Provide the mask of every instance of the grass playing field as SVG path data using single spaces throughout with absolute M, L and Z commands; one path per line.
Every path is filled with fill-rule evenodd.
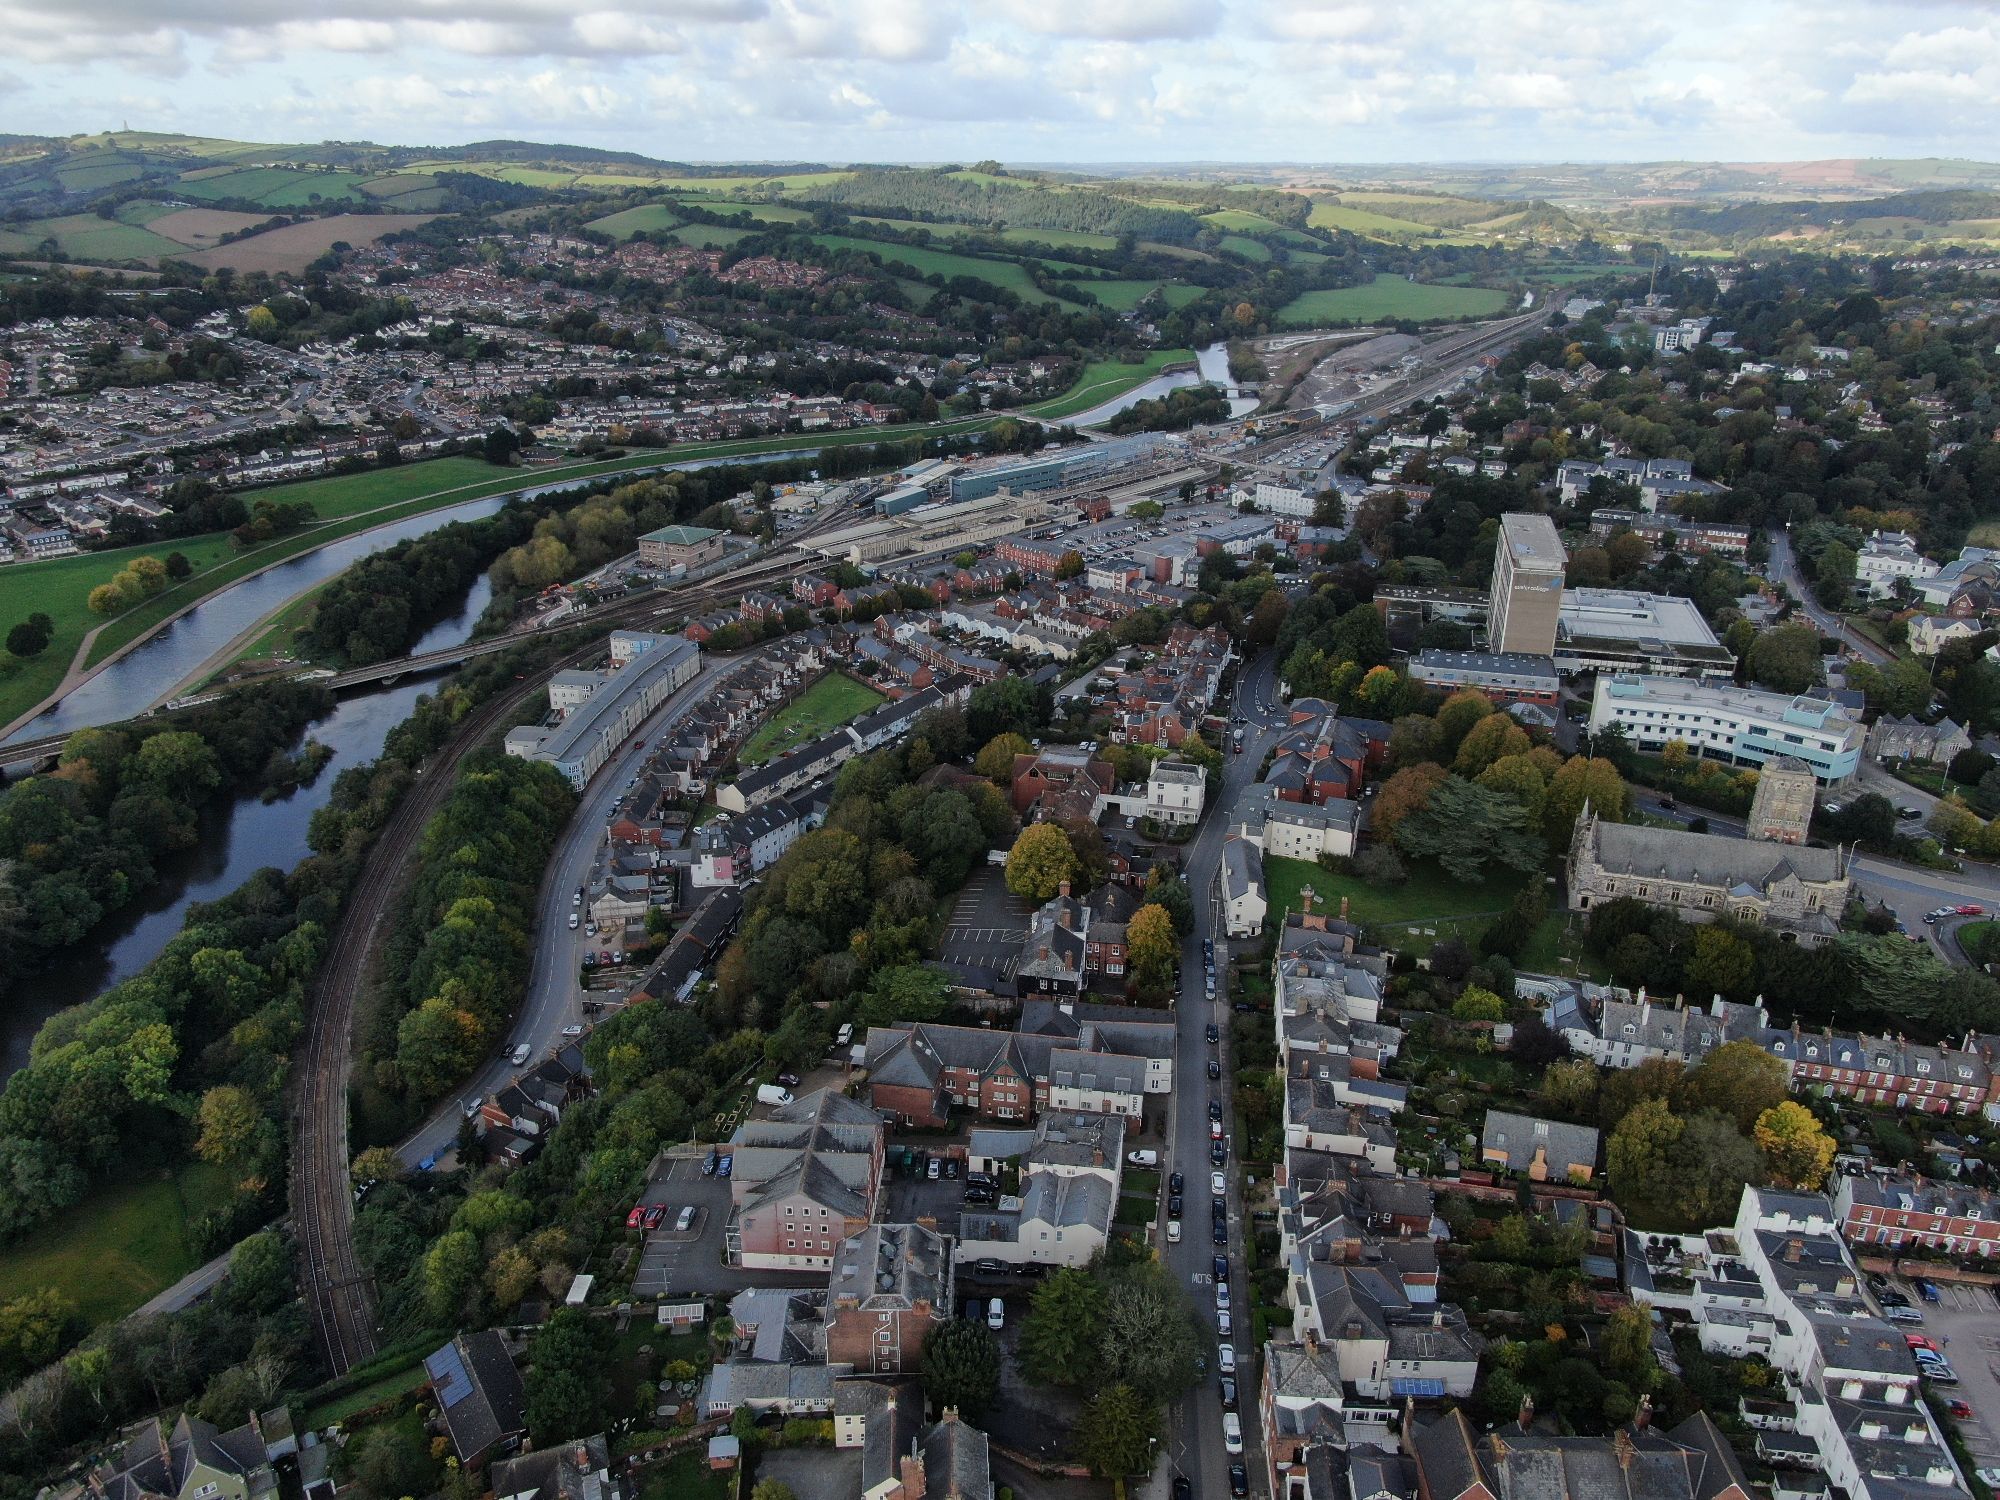
M 853 719 L 884 701 L 885 696 L 855 679 L 836 672 L 823 677 L 765 722 L 745 743 L 737 758 L 743 766 L 756 766 L 785 753 Z
M 224 1168 L 195 1163 L 175 1175 L 159 1173 L 143 1180 L 107 1185 L 52 1222 L 0 1250 L 0 1303 L 41 1287 L 53 1286 L 75 1302 L 82 1316 L 93 1325 L 124 1316 L 198 1265 L 187 1230 L 197 1216 L 227 1201 L 231 1188 Z
M 1383 319 L 1440 320 L 1489 316 L 1502 310 L 1510 300 L 1507 294 L 1494 289 L 1414 283 L 1399 277 L 1379 277 L 1365 285 L 1347 288 L 1306 291 L 1279 311 L 1280 326 L 1314 326 L 1325 324 L 1370 322 Z

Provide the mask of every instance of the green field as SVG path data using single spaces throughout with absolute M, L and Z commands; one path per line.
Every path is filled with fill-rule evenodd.
M 1280 231 L 1283 226 L 1265 216 L 1248 211 L 1229 209 L 1201 215 L 1202 221 L 1224 230 L 1254 233 L 1264 233 Z
M 1023 408 L 1025 415 L 1045 420 L 1061 420 L 1111 400 L 1159 374 L 1170 364 L 1193 364 L 1196 355 L 1190 349 L 1150 351 L 1141 362 L 1097 361 L 1086 366 L 1076 382 L 1062 395 Z
M 771 224 L 795 224 L 809 221 L 812 216 L 806 210 L 780 205 L 734 201 L 702 201 L 700 206 L 712 212 L 727 215 L 746 212 L 760 222 Z
M 620 239 L 627 239 L 637 234 L 674 229 L 681 221 L 672 204 L 657 204 L 638 205 L 589 222 L 584 228 Z
M 924 247 L 916 247 L 832 234 L 815 234 L 812 240 L 825 248 L 872 253 L 880 257 L 885 265 L 901 264 L 910 266 L 923 276 L 936 275 L 976 279 L 1019 296 L 1024 302 L 1063 301 L 1044 292 L 1033 283 L 1025 268 L 1013 262 L 995 260 Z
M 747 238 L 756 231 L 740 228 L 733 228 L 699 224 L 687 224 L 673 231 L 673 238 L 680 243 L 691 247 L 710 249 L 726 249 Z
M 1253 261 L 1266 262 L 1273 257 L 1269 247 L 1260 241 L 1237 234 L 1229 234 L 1222 238 L 1220 247 L 1225 251 L 1233 253 Z
M 76 1303 L 82 1315 L 94 1325 L 126 1315 L 200 1264 L 187 1232 L 196 1217 L 227 1202 L 232 1190 L 224 1169 L 193 1163 L 176 1175 L 160 1173 L 144 1180 L 107 1185 L 52 1222 L 0 1250 L 0 1303 L 46 1285 L 55 1287 Z
M 402 1369 L 393 1371 L 345 1394 L 309 1408 L 306 1425 L 317 1431 L 421 1387 L 429 1376 L 421 1360 Z
M 1362 235 L 1429 236 L 1437 232 L 1433 226 L 1350 205 L 1320 202 L 1314 204 L 1308 222 L 1315 227 L 1343 230 Z
M 73 260 L 95 262 L 145 260 L 184 254 L 186 248 L 137 224 L 99 218 L 93 213 L 29 220 L 0 230 L 0 254 L 32 256 L 41 252 L 45 242 L 53 241 L 57 251 Z
M 1128 312 L 1135 308 L 1154 291 L 1163 287 L 1161 282 L 1147 280 L 1095 280 L 1071 284 L 1070 290 L 1093 293 L 1102 305 L 1115 311 Z M 1198 298 L 1205 289 L 1183 284 L 1165 284 L 1163 297 L 1170 307 L 1179 307 Z
M 247 199 L 269 207 L 307 206 L 315 196 L 322 200 L 348 199 L 356 195 L 356 189 L 373 174 L 338 171 L 305 171 L 271 167 L 233 169 L 216 175 L 206 170 L 182 177 L 179 189 L 184 196 L 201 202 L 230 198 Z
M 1277 315 L 1280 326 L 1310 327 L 1325 324 L 1368 322 L 1387 319 L 1438 320 L 1492 316 L 1507 306 L 1511 299 L 1506 293 L 1492 289 L 1409 282 L 1399 277 L 1378 277 L 1370 283 L 1357 287 L 1308 291 L 1288 303 Z
M 1398 887 L 1376 888 L 1353 876 L 1335 874 L 1312 862 L 1266 857 L 1264 865 L 1269 924 L 1276 925 L 1281 911 L 1301 909 L 1300 890 L 1309 884 L 1315 893 L 1314 911 L 1337 913 L 1343 897 L 1349 901 L 1349 917 L 1357 923 L 1400 927 L 1504 912 L 1522 883 L 1520 874 L 1495 867 L 1489 880 L 1469 885 L 1453 881 L 1429 864 L 1413 864 L 1408 882 Z M 1387 932 L 1385 940 L 1403 935 Z
M 884 695 L 849 676 L 836 672 L 823 677 L 761 725 L 739 751 L 738 760 L 743 766 L 756 766 L 785 753 L 849 721 L 885 701 Z

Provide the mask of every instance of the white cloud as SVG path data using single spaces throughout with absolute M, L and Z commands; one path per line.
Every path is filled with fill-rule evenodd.
M 106 101 L 158 93 L 157 79 L 183 75 L 163 114 L 178 128 L 269 139 L 277 122 L 304 138 L 358 134 L 411 143 L 449 143 L 485 130 L 566 128 L 580 141 L 679 157 L 1132 159 L 1257 158 L 1292 160 L 1762 158 L 1931 153 L 1992 156 L 2000 106 L 2000 19 L 1971 0 L 1582 0 L 1520 0 L 1504 5 L 1447 0 L 578 0 L 0 0 L 0 24 L 22 77 L 7 93 L 11 129 L 98 128 Z

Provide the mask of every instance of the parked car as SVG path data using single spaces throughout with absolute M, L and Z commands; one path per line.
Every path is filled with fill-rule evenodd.
M 947 1156 L 944 1161 L 944 1175 L 947 1180 L 957 1181 L 960 1170 L 959 1162 L 955 1157 Z
M 1219 1373 L 1232 1375 L 1236 1373 L 1236 1354 L 1232 1344 L 1224 1343 L 1218 1348 L 1217 1369 Z
M 635 1229 L 641 1227 L 646 1207 L 642 1202 L 634 1205 L 627 1216 L 626 1225 L 627 1229 Z
M 526 1043 L 518 1044 L 512 1051 L 510 1057 L 511 1064 L 518 1067 L 527 1063 L 532 1054 L 531 1046 Z
M 1167 1226 L 1167 1241 L 1171 1244 L 1177 1244 L 1181 1242 L 1182 1236 L 1182 1226 L 1179 1219 L 1170 1219 Z
M 994 1297 L 989 1300 L 987 1310 L 987 1325 L 989 1329 L 997 1331 L 1004 1327 L 1005 1317 L 1004 1303 L 1000 1297 Z
M 1224 1174 L 1220 1171 L 1213 1171 L 1211 1175 L 1211 1188 L 1212 1196 L 1217 1199 L 1222 1199 L 1226 1197 L 1226 1180 Z
M 1941 1301 L 1941 1293 L 1939 1289 L 1933 1282 L 1923 1279 L 1916 1279 L 1913 1284 L 1925 1302 L 1936 1304 Z
M 1221 1167 L 1227 1162 L 1227 1148 L 1225 1143 L 1219 1139 L 1211 1142 L 1210 1158 L 1212 1166 Z
M 719 1163 L 720 1157 L 719 1151 L 712 1148 L 704 1160 L 701 1169 L 702 1175 L 709 1176 L 714 1174 Z
M 574 930 L 578 928 L 580 924 L 578 915 L 574 912 L 569 915 L 567 925 L 570 930 Z
M 1223 1119 L 1223 1109 L 1220 1100 L 1211 1098 L 1208 1104 L 1208 1118 L 1212 1121 L 1219 1121 Z
M 684 1234 L 690 1231 L 695 1220 L 697 1210 L 695 1204 L 684 1205 L 676 1220 L 676 1232 Z
M 1225 1412 L 1223 1420 L 1224 1443 L 1226 1452 L 1233 1454 L 1240 1454 L 1244 1451 L 1240 1418 L 1233 1412 Z
M 721 1157 L 718 1167 L 717 1178 L 724 1179 L 730 1178 L 733 1168 L 733 1154 L 726 1154 Z
M 969 1186 L 992 1188 L 997 1187 L 996 1179 L 989 1173 L 968 1171 L 966 1175 L 966 1180 Z
M 1171 1173 L 1169 1179 L 1169 1192 L 1174 1195 L 1182 1194 L 1185 1190 L 1184 1175 L 1181 1171 L 1177 1170 Z
M 1921 1324 L 1925 1321 L 1922 1312 L 1906 1303 L 1884 1305 L 1883 1315 L 1887 1320 L 1905 1324 Z
M 1206 1041 L 1212 1045 L 1219 1043 L 1219 1026 L 1212 1022 L 1206 1025 Z
M 1168 1207 L 1168 1216 L 1170 1220 L 1179 1220 L 1183 1215 L 1184 1198 L 1180 1193 L 1169 1194 Z
M 1247 1466 L 1241 1463 L 1230 1464 L 1228 1470 L 1231 1496 L 1241 1500 L 1250 1494 Z
M 1212 1260 L 1212 1274 L 1217 1282 L 1226 1283 L 1229 1279 L 1229 1264 L 1226 1257 L 1217 1255 Z
M 927 1180 L 934 1181 L 940 1180 L 942 1173 L 942 1164 L 939 1158 L 931 1155 L 926 1162 L 925 1173 Z
M 580 1024 L 573 1023 L 564 1027 L 561 1034 L 566 1038 L 573 1039 L 581 1037 L 584 1032 L 584 1027 Z
M 1221 1312 L 1226 1312 L 1230 1310 L 1230 1291 L 1228 1283 L 1223 1281 L 1218 1281 L 1214 1284 L 1214 1296 L 1217 1309 Z
M 1210 1080 L 1218 1080 L 1221 1076 L 1221 1067 L 1219 1061 L 1211 1058 L 1207 1064 L 1207 1075 Z
M 1880 1292 L 1877 1299 L 1886 1307 L 1909 1306 L 1909 1299 L 1906 1294 L 1892 1288 Z
M 1220 1398 L 1224 1411 L 1235 1410 L 1237 1405 L 1236 1383 L 1233 1377 L 1223 1376 L 1219 1378 Z
M 1921 1378 L 1940 1385 L 1955 1385 L 1959 1383 L 1959 1378 L 1949 1364 L 1939 1363 L 1920 1363 L 1919 1370 Z
M 1228 1228 L 1226 1218 L 1218 1217 L 1212 1221 L 1212 1242 L 1217 1245 L 1226 1245 L 1228 1240 Z
M 1222 1139 L 1223 1133 L 1223 1123 L 1219 1120 L 1212 1120 L 1208 1123 L 1211 1141 L 1218 1141 Z
M 663 1220 L 666 1210 L 664 1204 L 653 1204 L 646 1209 L 642 1227 L 649 1232 L 657 1229 Z
M 776 1080 L 779 1085 L 788 1089 L 794 1089 L 800 1085 L 801 1079 L 797 1074 L 788 1071 L 779 1073 Z
M 1218 1309 L 1216 1316 L 1217 1331 L 1220 1336 L 1227 1337 L 1233 1334 L 1232 1314 L 1227 1309 Z
M 1974 1415 L 1973 1410 L 1969 1403 L 1960 1398 L 1955 1397 L 1947 1399 L 1946 1406 L 1949 1413 L 1955 1418 L 1962 1420 L 1970 1419 Z
M 997 1192 L 994 1188 L 971 1185 L 966 1189 L 965 1202 L 977 1206 L 989 1206 L 997 1202 Z
M 2000 1467 L 1987 1467 L 1975 1469 L 1974 1474 L 1979 1481 L 1990 1489 L 2000 1488 Z
M 1192 1500 L 1193 1493 L 1191 1482 L 1185 1474 L 1177 1474 L 1173 1481 L 1172 1494 L 1173 1500 Z

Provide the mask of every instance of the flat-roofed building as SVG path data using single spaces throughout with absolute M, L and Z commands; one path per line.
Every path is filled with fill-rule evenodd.
M 1554 706 L 1560 697 L 1561 681 L 1551 657 L 1491 652 L 1452 651 L 1432 648 L 1421 651 L 1409 664 L 1409 677 L 1449 692 L 1471 686 L 1499 703 L 1528 702 Z
M 1735 672 L 1735 655 L 1722 646 L 1694 603 L 1686 598 L 1627 590 L 1581 588 L 1564 591 L 1554 654 L 1561 673 L 1640 671 L 1676 676 L 1727 677 Z
M 1493 651 L 1549 657 L 1554 651 L 1567 556 L 1553 522 L 1544 514 L 1504 513 L 1493 573 L 1489 611 L 1489 636 Z
M 1635 674 L 1599 676 L 1588 725 L 1592 735 L 1616 725 L 1633 745 L 1651 750 L 1679 740 L 1699 755 L 1757 767 L 1782 757 L 1798 761 L 1824 783 L 1843 783 L 1857 773 L 1867 733 L 1844 706 L 1830 698 L 1774 693 L 1676 677 Z

